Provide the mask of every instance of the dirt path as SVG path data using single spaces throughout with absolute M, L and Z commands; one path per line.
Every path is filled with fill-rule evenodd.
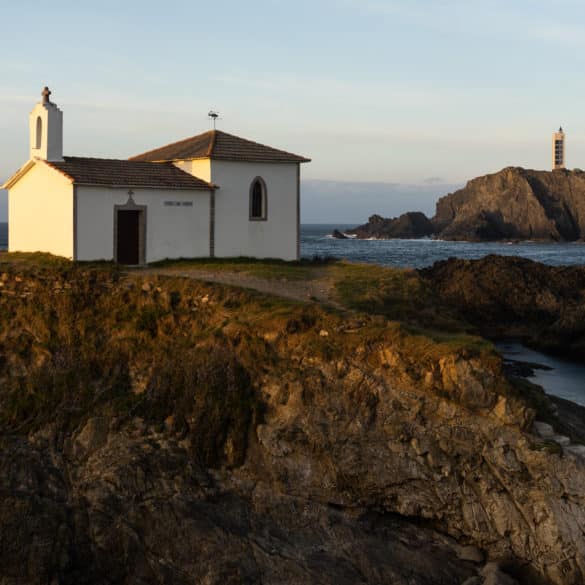
M 196 268 L 149 268 L 137 271 L 146 275 L 177 276 L 253 289 L 260 292 L 298 301 L 327 303 L 337 305 L 333 294 L 334 280 L 324 271 L 316 272 L 314 277 L 309 279 L 263 278 L 243 271 L 215 270 L 208 270 Z

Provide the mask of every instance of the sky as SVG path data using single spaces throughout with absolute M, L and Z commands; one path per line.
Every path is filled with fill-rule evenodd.
M 567 133 L 567 161 L 569 168 L 585 166 L 585 2 L 578 0 L 275 0 L 156 1 L 0 0 L 3 28 L 0 40 L 0 180 L 6 179 L 28 159 L 28 115 L 45 84 L 53 91 L 52 99 L 64 110 L 64 154 L 122 158 L 208 130 L 208 109 L 219 110 L 218 129 L 310 157 L 312 162 L 303 166 L 302 221 L 358 223 L 373 213 L 393 216 L 411 209 L 433 213 L 434 200 L 473 178 L 511 165 L 550 169 L 551 134 L 561 123 Z M 0 194 L 0 222 L 6 219 L 6 194 Z

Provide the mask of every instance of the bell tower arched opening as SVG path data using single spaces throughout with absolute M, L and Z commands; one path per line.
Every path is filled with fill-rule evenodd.
M 37 116 L 36 124 L 35 139 L 35 148 L 37 149 L 41 149 L 42 141 L 42 133 L 43 125 L 41 116 Z

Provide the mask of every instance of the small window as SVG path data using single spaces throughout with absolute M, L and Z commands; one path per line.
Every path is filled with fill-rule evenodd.
M 38 116 L 36 122 L 36 137 L 35 146 L 36 150 L 41 148 L 42 140 L 42 120 L 40 116 Z
M 267 198 L 265 182 L 259 176 L 251 183 L 250 194 L 250 220 L 267 220 Z

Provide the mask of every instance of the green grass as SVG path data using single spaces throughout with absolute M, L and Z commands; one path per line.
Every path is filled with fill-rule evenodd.
M 370 314 L 381 315 L 391 320 L 403 323 L 406 329 L 414 334 L 425 335 L 441 342 L 452 340 L 457 336 L 467 335 L 472 328 L 455 316 L 452 311 L 443 306 L 434 298 L 430 289 L 414 270 L 382 267 L 373 265 L 340 263 L 331 269 L 335 279 L 335 290 L 338 301 L 346 308 Z
M 72 262 L 64 257 L 52 255 L 53 254 L 38 252 L 31 253 L 17 252 L 0 252 L 0 265 L 12 266 L 48 268 L 66 268 L 72 266 Z
M 418 328 L 415 326 L 410 326 L 406 328 L 410 333 L 426 337 L 437 343 L 441 344 L 446 348 L 456 351 L 467 349 L 471 350 L 476 353 L 483 352 L 495 352 L 495 345 L 490 341 L 479 336 L 465 333 L 452 332 L 428 328 Z
M 0 252 L 0 266 L 7 269 L 12 268 L 17 270 L 40 269 L 65 271 L 78 268 L 120 272 L 121 267 L 112 261 L 102 261 L 74 262 L 64 257 L 42 252 Z
M 317 269 L 322 269 L 335 263 L 335 259 L 317 257 L 310 259 L 303 259 L 296 261 L 288 261 L 277 259 L 258 259 L 246 257 L 237 257 L 233 258 L 185 258 L 170 260 L 164 260 L 148 264 L 145 268 L 160 268 L 232 272 L 242 272 L 259 278 L 295 280 L 311 280 L 318 277 L 321 272 Z M 73 267 L 90 268 L 109 270 L 127 270 L 140 273 L 144 267 L 135 267 L 129 268 L 122 265 L 118 265 L 111 261 L 74 262 L 66 258 L 46 253 L 0 252 L 0 265 L 19 267 L 54 268 L 69 268 Z
M 411 312 L 414 303 L 416 303 L 422 292 L 420 280 L 415 276 L 411 276 L 406 270 L 386 268 L 372 265 L 353 264 L 343 263 L 336 268 L 335 275 L 335 287 L 340 300 L 346 307 L 356 310 L 386 315 L 391 318 L 395 317 L 398 319 Z
M 325 279 L 333 281 L 334 295 L 337 307 L 327 307 L 330 313 L 349 311 L 381 316 L 387 319 L 401 323 L 405 331 L 413 335 L 427 338 L 453 350 L 467 348 L 476 351 L 493 351 L 493 345 L 488 341 L 470 333 L 472 327 L 454 317 L 451 311 L 439 305 L 424 282 L 415 271 L 339 261 L 320 260 L 314 261 L 287 262 L 279 260 L 257 260 L 246 258 L 219 260 L 214 259 L 167 261 L 155 264 L 161 266 L 244 272 L 259 278 L 283 278 L 289 280 Z M 263 294 L 250 292 L 258 297 L 260 308 L 272 311 L 279 307 L 286 313 L 294 302 Z M 312 302 L 319 300 L 312 296 Z
M 147 265 L 153 268 L 167 268 L 174 269 L 237 272 L 249 274 L 256 277 L 270 279 L 305 280 L 310 280 L 316 278 L 320 275 L 320 270 L 335 263 L 334 259 L 328 258 L 303 259 L 296 261 L 288 261 L 276 259 L 257 259 L 245 257 L 219 259 L 215 258 L 185 259 L 165 260 Z

